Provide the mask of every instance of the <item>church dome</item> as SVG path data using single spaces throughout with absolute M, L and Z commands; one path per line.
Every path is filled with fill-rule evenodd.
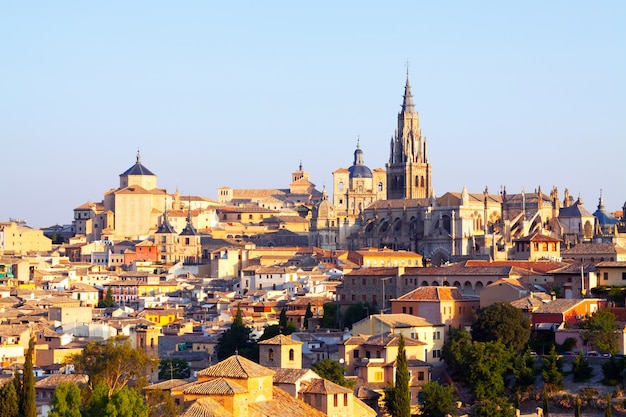
M 360 144 L 357 144 L 357 148 L 354 153 L 354 161 L 353 165 L 349 169 L 349 173 L 350 178 L 372 178 L 372 171 L 368 167 L 364 165 L 363 160 L 363 152 L 360 148 Z
M 123 173 L 122 172 L 121 176 L 125 176 L 146 175 L 152 176 L 156 175 L 154 174 L 148 169 L 146 167 L 142 165 L 140 155 L 138 150 L 136 159 L 136 163 L 128 169 Z

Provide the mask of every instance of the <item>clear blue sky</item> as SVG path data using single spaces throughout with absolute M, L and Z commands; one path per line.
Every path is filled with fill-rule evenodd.
M 550 1 L 401 1 L 384 3 L 371 1 L 264 2 L 154 1 L 56 1 L 44 2 L 6 1 L 0 3 L 0 151 L 2 161 L 0 219 L 25 218 L 34 228 L 71 222 L 74 208 L 87 201 L 101 201 L 105 191 L 118 186 L 120 174 L 132 165 L 138 148 L 145 166 L 159 176 L 158 187 L 216 199 L 216 188 L 225 185 L 240 188 L 286 188 L 300 161 L 319 189 L 332 184 L 332 170 L 351 165 L 358 136 L 369 168 L 384 167 L 401 102 L 408 60 L 414 99 L 429 146 L 436 195 L 462 190 L 499 192 L 503 184 L 509 193 L 558 186 L 561 200 L 565 188 L 584 199 L 587 210 L 595 211 L 601 189 L 608 210 L 620 210 L 626 199 L 624 184 L 626 85 L 626 1 Z

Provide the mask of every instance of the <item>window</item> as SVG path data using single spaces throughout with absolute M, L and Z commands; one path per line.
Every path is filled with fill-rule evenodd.
M 433 340 L 440 340 L 441 336 L 441 332 L 439 331 L 435 331 L 433 334 Z
M 424 371 L 419 371 L 418 374 L 418 379 L 419 381 L 423 381 L 425 377 Z
M 375 381 L 382 381 L 383 379 L 383 372 L 381 371 L 376 371 L 375 374 Z
M 603 274 L 603 278 L 606 282 L 608 279 L 608 272 L 604 272 Z
M 343 396 L 343 405 L 347 407 L 348 405 L 348 394 L 344 393 Z
M 432 355 L 433 359 L 440 358 L 441 358 L 441 350 L 439 349 L 435 349 L 432 351 Z
M 351 296 L 352 301 L 356 301 L 356 296 L 357 295 L 353 294 Z
M 626 280 L 626 272 L 622 272 L 622 280 Z
M 357 349 L 356 348 L 353 352 L 353 357 L 354 359 L 358 359 L 359 357 L 359 350 Z
M 406 314 L 407 311 L 406 306 L 403 306 L 402 309 L 402 313 L 405 314 Z
M 268 351 L 268 361 L 273 362 L 274 360 L 274 350 L 270 348 Z
M 334 394 L 333 397 L 333 403 L 334 407 L 337 407 L 338 405 L 338 394 Z
M 290 361 L 294 361 L 295 359 L 295 353 L 294 349 L 290 349 L 289 352 L 289 359 Z

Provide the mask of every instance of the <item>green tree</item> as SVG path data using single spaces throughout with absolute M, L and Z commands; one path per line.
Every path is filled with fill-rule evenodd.
M 544 388 L 542 396 L 542 403 L 543 415 L 547 417 L 548 415 L 549 417 L 549 400 L 547 391 L 544 385 Z
M 80 409 L 82 402 L 82 398 L 80 389 L 76 384 L 72 383 L 62 382 L 55 389 L 52 399 L 52 408 L 48 414 L 49 417 L 81 417 L 81 413 Z
M 498 302 L 479 310 L 476 319 L 472 325 L 471 330 L 472 340 L 481 342 L 498 341 L 502 343 L 506 348 L 511 349 L 515 352 L 521 351 L 528 342 L 531 331 L 529 320 L 525 317 L 521 310 L 505 302 Z
M 621 381 L 624 368 L 624 364 L 623 360 L 619 360 L 612 356 L 601 364 L 601 367 L 604 377 L 603 383 L 607 385 L 618 385 Z
M 582 329 L 580 335 L 584 342 L 593 346 L 599 351 L 614 354 L 618 351 L 618 341 L 616 332 L 617 328 L 616 319 L 615 315 L 607 309 L 599 309 L 589 316 L 582 322 L 578 325 Z
M 572 365 L 572 370 L 573 378 L 574 382 L 586 382 L 590 381 L 593 374 L 593 368 L 590 364 L 589 361 L 584 358 L 582 350 L 581 352 L 580 350 Z
M 526 348 L 523 355 L 515 356 L 514 360 L 513 375 L 515 378 L 517 386 L 523 388 L 527 388 L 533 385 L 536 377 L 535 366 L 536 359 L 530 355 L 530 348 Z
M 316 362 L 310 367 L 314 372 L 321 377 L 337 384 L 349 388 L 353 386 L 355 381 L 346 380 L 344 374 L 346 369 L 343 365 L 336 361 L 327 358 L 321 361 Z
M 307 306 L 304 317 L 304 328 L 307 329 L 308 329 L 309 320 L 312 318 L 313 318 L 313 314 L 312 309 L 310 301 L 307 305 Z
M 21 393 L 18 394 L 19 400 L 20 416 L 25 417 L 37 417 L 35 382 L 33 363 L 33 359 L 35 346 L 35 340 L 32 336 L 29 341 L 29 346 L 26 354 L 21 387 L 22 387 Z
M 562 372 L 562 358 L 559 357 L 557 353 L 554 345 L 552 345 L 549 354 L 543 357 L 542 376 L 544 382 L 551 387 L 557 389 L 562 387 L 564 376 Z
M 337 304 L 330 302 L 332 303 L 325 303 L 323 306 L 323 311 L 322 326 L 325 328 L 334 328 L 338 327 L 338 308 Z
M 133 349 L 127 337 L 119 336 L 107 340 L 104 344 L 93 342 L 88 343 L 82 353 L 72 356 L 69 361 L 74 364 L 77 373 L 89 375 L 89 389 L 93 392 L 98 382 L 103 382 L 108 390 L 107 397 L 112 399 L 112 395 L 132 381 L 143 380 L 150 368 L 156 367 L 158 359 L 148 356 L 143 349 Z
M 160 390 L 151 390 L 150 392 L 146 392 L 146 400 L 149 410 L 149 417 L 176 417 L 180 415 L 182 411 L 181 407 L 176 404 L 172 396 L 168 391 Z
M 396 360 L 396 370 L 395 385 L 385 388 L 385 405 L 389 414 L 393 417 L 411 417 L 410 393 L 409 384 L 410 377 L 405 348 L 405 342 L 402 333 L 399 338 L 398 354 Z
M 100 308 L 107 308 L 114 307 L 115 305 L 115 301 L 113 297 L 112 290 L 111 286 L 109 286 L 106 293 L 105 298 L 99 301 L 98 306 Z
M 473 342 L 468 352 L 467 366 L 468 366 L 468 382 L 477 400 L 481 401 L 487 399 L 492 400 L 496 400 L 503 394 L 505 387 L 505 382 L 504 378 L 506 373 L 510 368 L 511 354 L 499 340 L 492 342 Z
M 611 394 L 607 394 L 605 398 L 607 403 L 605 410 L 604 416 L 607 417 L 612 417 L 612 399 Z
M 149 408 L 142 396 L 137 393 L 136 391 L 125 386 L 116 391 L 110 398 L 108 394 L 109 389 L 104 381 L 100 381 L 94 388 L 91 396 L 85 407 L 83 414 L 84 417 L 148 417 L 149 413 Z
M 159 362 L 158 371 L 158 377 L 160 380 L 177 379 L 184 379 L 189 378 L 191 374 L 191 370 L 188 362 L 183 359 L 175 358 L 173 359 L 164 359 Z
M 220 338 L 217 345 L 217 352 L 218 360 L 223 360 L 231 356 L 237 352 L 241 355 L 250 359 L 254 359 L 254 351 L 255 343 L 251 335 L 252 330 L 243 324 L 243 316 L 240 307 L 238 306 L 235 318 L 230 328 L 223 333 Z
M 472 417 L 515 417 L 515 411 L 511 405 L 502 397 L 499 398 L 484 399 L 476 403 L 473 407 L 471 413 Z
M 444 417 L 447 415 L 456 415 L 456 400 L 454 394 L 454 388 L 449 385 L 442 385 L 435 381 L 430 381 L 423 385 L 421 393 L 422 397 L 422 402 L 420 406 L 421 414 L 426 417 Z
M 580 396 L 577 395 L 575 400 L 574 409 L 574 416 L 577 417 L 581 417 L 581 403 Z
M 18 395 L 16 391 L 14 383 L 9 381 L 4 383 L 0 388 L 0 417 L 18 417 L 19 413 L 19 400 Z
M 352 328 L 353 324 L 373 314 L 378 314 L 378 309 L 367 302 L 358 301 L 354 304 L 350 305 L 346 310 L 343 316 L 344 327 Z
M 447 337 L 442 349 L 442 358 L 444 361 L 449 372 L 458 379 L 465 381 L 468 375 L 467 358 L 468 352 L 471 347 L 472 341 L 470 333 L 463 328 L 452 329 L 448 332 Z

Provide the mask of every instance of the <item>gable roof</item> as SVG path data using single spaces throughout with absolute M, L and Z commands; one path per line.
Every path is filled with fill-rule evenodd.
M 297 341 L 293 339 L 289 336 L 285 336 L 285 335 L 280 334 L 278 335 L 273 337 L 269 339 L 257 342 L 259 343 L 257 344 L 276 345 L 300 345 L 304 344 L 300 341 Z

